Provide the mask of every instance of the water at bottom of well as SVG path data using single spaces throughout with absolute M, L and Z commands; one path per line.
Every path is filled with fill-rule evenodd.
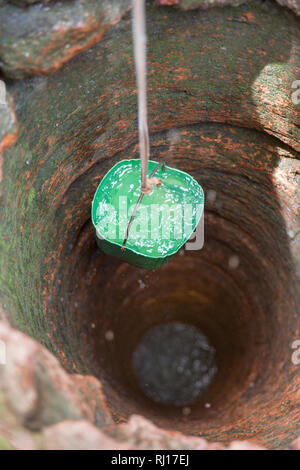
M 146 395 L 157 403 L 181 406 L 192 404 L 205 392 L 215 376 L 217 369 L 215 355 L 215 350 L 209 343 L 205 335 L 195 326 L 178 322 L 156 325 L 146 333 L 136 348 L 133 355 L 133 367 L 138 383 Z

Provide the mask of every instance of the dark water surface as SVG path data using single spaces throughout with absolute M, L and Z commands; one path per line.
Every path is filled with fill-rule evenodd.
M 133 356 L 133 368 L 138 381 L 145 394 L 157 403 L 182 406 L 192 404 L 206 391 L 217 371 L 215 356 L 215 350 L 198 328 L 188 324 L 176 322 L 155 326 L 146 333 L 137 347 Z

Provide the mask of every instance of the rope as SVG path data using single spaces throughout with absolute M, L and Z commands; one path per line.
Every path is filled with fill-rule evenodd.
M 141 163 L 141 194 L 148 194 L 152 192 L 152 185 L 157 184 L 156 180 L 151 180 L 147 178 L 148 163 L 150 151 L 148 126 L 147 117 L 147 96 L 146 73 L 146 36 L 145 13 L 145 0 L 133 0 L 133 34 L 134 52 L 136 75 L 138 94 L 138 118 L 139 140 L 139 147 Z
M 125 250 L 125 246 L 128 238 L 130 229 L 136 215 L 138 209 L 143 198 L 144 194 L 144 193 L 141 192 L 128 224 L 125 237 L 121 248 L 121 252 Z M 159 178 L 154 177 L 155 174 L 160 167 L 162 167 L 162 171 L 165 171 L 165 163 L 158 163 L 152 172 L 148 181 L 149 181 L 151 185 L 154 184 L 158 186 L 161 184 L 161 179 Z
M 146 74 L 146 37 L 145 14 L 145 0 L 133 0 L 133 34 L 134 52 L 136 75 L 138 94 L 138 118 L 139 140 L 139 146 L 141 165 L 141 192 L 128 224 L 124 240 L 121 249 L 124 252 L 130 229 L 144 195 L 152 193 L 152 185 L 159 186 L 162 184 L 162 180 L 154 176 L 158 169 L 162 166 L 164 171 L 165 164 L 159 163 L 152 172 L 149 179 L 147 178 L 148 164 L 150 151 L 148 126 L 147 117 L 147 97 Z

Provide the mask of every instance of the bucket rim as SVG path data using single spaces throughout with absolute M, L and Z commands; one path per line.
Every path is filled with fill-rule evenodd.
M 201 185 L 188 173 L 179 169 L 168 166 L 170 165 L 165 165 L 165 167 L 189 177 L 191 181 L 195 182 L 200 189 L 202 194 L 202 203 L 199 203 L 202 207 L 198 214 L 196 214 L 196 222 L 194 227 L 192 231 L 187 236 L 182 239 L 182 243 L 174 249 L 160 256 L 149 254 L 146 255 L 140 252 L 129 246 L 125 246 L 125 250 L 131 251 L 137 255 L 146 259 L 155 259 L 159 260 L 168 257 L 172 256 L 177 253 L 188 240 L 197 227 L 200 221 L 204 214 L 204 204 L 205 200 L 204 191 Z M 91 208 L 91 216 L 92 222 L 97 238 L 101 240 L 101 239 L 117 247 L 122 248 L 122 243 L 113 241 L 108 239 L 100 234 L 100 237 L 98 231 L 94 222 L 93 213 L 94 204 L 102 183 L 115 169 L 125 163 L 134 161 L 135 162 L 140 161 L 140 159 L 123 159 L 113 165 L 105 174 L 99 183 L 93 197 Z M 159 162 L 149 159 L 149 163 L 159 164 Z

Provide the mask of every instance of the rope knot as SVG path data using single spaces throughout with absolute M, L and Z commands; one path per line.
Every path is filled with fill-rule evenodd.
M 150 194 L 153 190 L 153 186 L 155 186 L 159 187 L 162 185 L 162 181 L 160 178 L 154 177 L 149 177 L 151 178 L 146 178 L 146 185 L 143 187 L 141 189 L 142 194 Z

